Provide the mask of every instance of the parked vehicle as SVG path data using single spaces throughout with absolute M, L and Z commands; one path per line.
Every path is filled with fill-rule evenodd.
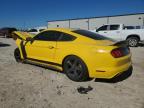
M 12 33 L 13 31 L 17 31 L 17 29 L 15 28 L 11 28 L 7 27 L 5 28 L 1 28 L 0 31 L 0 36 L 2 36 L 6 38 L 11 38 L 12 37 Z
M 20 32 L 14 32 L 14 36 L 13 37 L 17 44 L 18 48 L 16 48 L 14 52 L 15 58 L 17 62 L 28 62 L 39 65 L 50 67 L 54 69 L 59 69 L 60 71 L 64 71 L 68 77 L 69 78 L 74 81 L 81 81 L 85 80 L 90 77 L 91 78 L 101 78 L 110 79 L 122 73 L 127 71 L 131 66 L 131 55 L 130 50 L 125 44 L 125 42 L 116 42 L 111 39 L 106 37 L 86 30 L 76 29 L 67 29 L 58 28 L 54 29 L 49 29 L 42 32 L 38 34 L 33 37 L 29 35 L 26 35 Z
M 31 29 L 26 32 L 33 34 L 37 34 L 46 29 Z
M 99 28 L 96 30 L 94 30 L 98 33 L 107 37 L 109 37 L 118 41 L 127 40 L 129 46 L 134 47 L 136 47 L 137 46 L 139 42 L 144 42 L 144 29 L 136 29 L 135 27 L 129 26 L 124 26 L 124 24 L 106 24 L 108 25 L 104 25 Z

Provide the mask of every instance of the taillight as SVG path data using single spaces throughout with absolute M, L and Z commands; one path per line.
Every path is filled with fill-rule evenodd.
M 129 48 L 125 47 L 123 48 L 117 48 L 111 51 L 111 55 L 115 58 L 124 57 L 122 56 L 128 55 L 130 51 Z

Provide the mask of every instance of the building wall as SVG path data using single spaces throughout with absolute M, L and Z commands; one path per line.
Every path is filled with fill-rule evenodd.
M 89 19 L 89 29 L 91 30 L 96 29 L 101 26 L 105 24 L 107 24 L 107 18 L 91 18 L 93 19 Z
M 65 28 L 69 28 L 69 20 L 65 21 L 58 21 L 48 22 L 48 28 L 54 28 L 58 27 Z
M 88 29 L 88 19 L 81 19 L 77 20 L 70 20 L 70 28 L 75 28 Z
M 144 19 L 144 13 L 143 15 L 141 14 L 139 15 L 134 15 L 124 16 L 110 17 L 109 18 L 109 22 L 107 23 L 111 24 L 116 23 L 121 23 L 129 26 L 134 25 L 132 26 L 143 25 L 143 20 L 139 18 L 141 18 L 143 16 Z
M 144 25 L 144 14 L 133 14 L 135 15 L 131 15 L 117 16 L 104 17 L 98 18 L 99 17 L 95 18 L 92 18 L 78 19 L 65 20 L 61 21 L 63 20 L 59 21 L 54 21 L 48 22 L 48 28 L 54 28 L 58 27 L 67 28 L 79 28 L 88 30 L 89 29 L 91 30 L 96 29 L 101 26 L 105 24 L 114 24 L 119 23 L 117 24 L 121 23 L 124 24 L 128 26 L 131 26 Z

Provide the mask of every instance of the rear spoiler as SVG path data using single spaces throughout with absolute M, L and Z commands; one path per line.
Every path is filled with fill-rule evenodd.
M 33 38 L 31 37 L 35 36 L 27 32 L 14 31 L 16 32 L 12 32 L 12 37 L 15 41 L 18 37 L 18 39 L 25 40 L 29 37 Z
M 111 45 L 116 46 L 128 46 L 128 42 L 126 41 L 120 41 L 116 42 L 113 44 Z

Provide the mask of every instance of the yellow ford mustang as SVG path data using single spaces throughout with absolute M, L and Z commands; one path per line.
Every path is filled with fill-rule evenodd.
M 53 29 L 49 29 L 42 32 L 32 37 L 30 34 L 22 32 L 14 32 L 13 35 L 14 40 L 16 40 L 16 45 L 17 43 L 18 48 L 15 49 L 14 54 L 15 58 L 17 62 L 30 62 L 39 65 L 47 66 L 51 68 L 58 69 L 64 72 L 65 72 L 68 77 L 69 78 L 74 81 L 83 81 L 90 77 L 91 78 L 103 78 L 110 79 L 118 75 L 127 70 L 131 67 L 131 54 L 129 48 L 123 43 L 125 42 L 116 42 L 113 40 L 109 38 L 103 36 L 86 30 L 78 29 L 72 29 L 57 28 Z

